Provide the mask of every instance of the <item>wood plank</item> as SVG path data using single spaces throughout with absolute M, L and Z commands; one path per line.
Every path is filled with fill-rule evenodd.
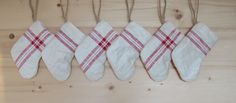
M 38 71 L 38 75 L 34 78 L 29 80 L 23 79 L 19 74 L 17 69 L 10 56 L 10 50 L 12 46 L 32 22 L 27 0 L 0 0 L 0 86 L 0 103 L 40 103 L 44 102 L 57 103 L 76 103 L 80 102 L 91 103 L 121 103 L 141 103 L 145 102 L 150 103 L 154 103 L 158 102 L 163 103 L 200 103 L 220 103 L 224 102 L 231 103 L 236 103 L 236 57 L 236 34 L 236 0 L 200 0 L 200 6 L 199 21 L 207 24 L 217 35 L 219 39 L 216 45 L 205 59 L 204 59 L 199 77 L 196 81 L 190 82 L 183 82 L 179 77 L 175 69 L 172 66 L 167 80 L 160 82 L 155 82 L 150 79 L 139 59 L 136 63 L 137 68 L 133 79 L 126 81 L 120 81 L 116 79 L 108 63 L 106 61 L 106 71 L 104 77 L 98 81 L 88 81 L 80 69 L 76 60 L 73 60 L 71 77 L 67 81 L 61 82 L 54 80 L 41 60 L 40 67 Z M 156 6 L 157 0 L 136 0 L 135 9 L 133 13 L 132 18 L 147 29 L 152 34 L 161 25 L 156 14 Z M 88 34 L 92 29 L 95 24 L 91 9 L 91 0 L 71 0 L 72 3 L 70 9 L 69 20 L 81 29 L 84 33 Z M 187 0 L 168 0 L 167 12 L 166 16 L 168 20 L 172 21 L 181 30 L 183 35 L 191 27 L 190 12 L 187 4 Z M 124 0 L 103 0 L 102 14 L 102 18 L 114 26 L 116 31 L 121 31 L 123 27 L 127 24 Z M 57 5 L 60 0 L 40 0 L 40 7 L 38 17 L 54 34 L 63 23 L 60 9 Z M 10 39 L 9 37 L 12 33 L 16 38 Z
M 199 15 L 199 20 L 207 24 L 212 28 L 236 28 L 236 22 L 234 18 L 236 16 L 236 0 L 224 0 L 226 1 L 218 0 L 201 0 Z M 0 8 L 1 6 L 0 12 L 5 14 L 1 15 L 0 25 L 0 29 L 7 29 L 26 28 L 32 23 L 31 18 L 30 10 L 28 6 L 28 2 L 25 0 L 1 0 Z M 137 0 L 136 3 L 134 12 L 132 18 L 144 26 L 158 27 L 160 24 L 156 11 L 156 0 L 142 1 L 144 0 Z M 92 13 L 91 4 L 91 0 L 73 0 L 70 9 L 69 19 L 76 25 L 81 26 L 91 27 L 95 25 L 95 22 Z M 104 0 L 102 11 L 102 18 L 110 22 L 113 26 L 118 27 L 123 27 L 127 24 L 126 15 L 126 11 L 124 1 L 120 0 Z M 190 12 L 187 4 L 187 0 L 169 0 L 168 3 L 167 12 L 166 16 L 168 20 L 172 21 L 180 27 L 187 27 L 191 26 L 190 17 Z M 40 4 L 39 8 L 38 19 L 44 22 L 46 26 L 51 27 L 56 27 L 60 26 L 63 22 L 61 16 L 60 7 L 56 7 L 60 0 L 40 0 Z M 180 19 L 179 15 L 183 15 Z

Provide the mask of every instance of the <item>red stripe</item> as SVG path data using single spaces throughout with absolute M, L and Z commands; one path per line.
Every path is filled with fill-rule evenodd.
M 85 74 L 87 71 L 92 65 L 96 60 L 97 59 L 99 59 L 97 58 L 101 56 L 103 52 L 105 52 L 102 48 L 99 52 L 94 58 L 88 65 L 87 67 L 86 65 L 86 67 L 83 71 Z
M 57 35 L 54 36 L 63 44 L 72 52 L 74 52 L 74 49 L 71 47 L 64 41 Z
M 28 39 L 30 44 L 23 50 L 17 58 L 16 61 L 17 64 L 19 60 L 28 49 L 32 46 L 31 43 L 32 40 L 26 37 L 28 36 L 25 32 L 24 35 L 26 38 L 27 39 Z M 36 36 L 30 29 L 26 30 L 33 36 L 36 37 Z M 39 35 L 40 36 L 44 33 L 46 29 L 45 29 L 41 31 Z
M 42 42 L 42 44 L 37 45 L 40 47 L 42 45 L 43 45 L 42 50 L 44 49 L 46 45 L 45 44 L 46 39 L 50 36 L 52 35 L 48 32 L 45 37 L 41 40 Z M 41 52 L 42 52 L 42 51 L 41 50 Z
M 20 62 L 19 68 L 21 68 L 24 63 L 30 58 L 28 57 L 32 57 L 31 56 L 37 49 L 38 48 L 34 48 L 24 59 Z M 45 34 L 47 35 L 42 39 L 42 43 L 43 42 L 50 36 L 50 33 Z M 43 35 L 41 34 L 41 32 L 39 36 Z M 40 43 L 39 46 L 41 45 Z M 44 32 L 44 31 L 43 30 L 43 32 Z M 32 46 L 32 45 L 31 44 L 31 46 Z
M 94 33 L 96 33 L 99 38 L 102 39 L 103 37 L 99 32 L 94 29 Z
M 96 46 L 89 54 L 83 61 L 83 62 L 80 64 L 82 68 L 84 68 L 84 65 L 90 58 L 95 52 L 96 50 L 97 52 L 97 48 L 98 50 L 100 46 Z
M 175 36 L 173 40 L 175 44 L 175 47 L 178 42 L 176 42 L 177 38 L 179 37 L 181 33 L 179 31 L 176 36 Z
M 26 34 L 24 35 L 27 40 L 28 38 L 28 41 L 32 41 L 31 40 L 29 36 Z M 32 44 L 34 45 L 34 47 L 38 46 L 35 44 L 37 43 Z M 37 48 L 41 51 L 43 50 L 41 48 Z M 30 43 L 31 45 L 29 46 L 32 46 L 31 42 Z
M 16 61 L 17 66 L 19 63 L 20 58 L 22 58 L 22 57 L 26 52 L 26 51 L 30 49 L 31 46 L 32 48 L 32 45 L 28 45 L 21 53 L 17 58 Z M 18 65 L 18 67 L 19 67 L 19 66 Z
M 35 47 L 38 46 L 37 44 L 40 42 L 36 41 L 35 42 L 30 40 L 29 36 L 28 35 L 24 35 L 26 39 L 28 39 L 28 41 L 31 41 L 30 44 L 31 44 L 31 46 L 33 45 Z M 38 49 L 39 51 L 42 52 L 42 47 L 40 45 Z M 31 42 L 34 42 L 33 44 Z M 37 42 L 36 44 L 35 42 Z
M 143 48 L 144 46 L 137 38 L 132 35 L 129 31 L 125 29 L 124 32 L 126 32 L 138 45 L 139 43 L 139 46 Z
M 171 52 L 177 45 L 178 42 L 176 42 L 177 38 L 179 37 L 180 33 L 179 31 L 175 36 L 172 41 L 174 42 L 172 43 L 173 45 L 170 45 L 170 46 L 174 46 L 170 48 L 171 49 Z M 175 44 L 175 45 L 174 45 Z
M 144 64 L 147 65 L 147 64 L 156 53 L 160 50 L 162 46 L 164 46 L 162 43 L 159 47 L 158 45 L 158 48 L 154 50 L 154 51 L 147 59 Z
M 35 35 L 34 37 L 35 37 L 34 39 L 35 40 L 31 40 L 35 43 L 37 41 L 39 42 L 40 40 L 41 35 L 42 35 L 48 30 L 46 29 L 45 29 L 38 34 L 40 35 L 37 36 L 32 32 L 31 29 L 28 29 L 28 31 L 31 35 Z M 42 45 L 45 47 L 46 45 L 44 43 L 44 41 Z M 39 38 L 38 39 L 38 40 L 35 39 L 37 37 Z
M 79 45 L 77 44 L 69 37 L 62 31 L 60 30 L 57 35 L 54 36 L 65 46 L 72 52 L 75 52 L 75 48 Z
M 160 28 L 159 31 L 164 37 L 165 35 L 165 39 L 166 37 L 173 37 L 171 36 L 175 33 L 176 29 L 173 29 L 169 35 L 170 36 L 167 36 Z M 177 46 L 175 45 L 177 44 L 173 43 L 174 46 Z M 157 37 L 159 35 L 154 35 Z M 164 41 L 164 39 L 160 40 L 162 39 L 159 40 Z M 172 42 L 171 38 L 170 39 Z
M 194 42 L 194 38 L 193 40 L 189 35 L 187 37 L 191 40 L 189 41 L 193 41 L 192 42 L 195 46 L 201 50 L 204 55 L 207 55 L 207 52 L 205 51 L 204 50 L 195 40 Z
M 108 39 L 111 35 L 111 34 L 115 32 L 112 30 L 110 30 L 105 37 L 106 38 Z M 116 34 L 115 33 L 115 35 L 116 35 Z
M 208 50 L 212 49 L 207 45 L 208 44 L 204 42 L 194 31 L 190 31 L 193 35 L 194 36 L 199 40 L 202 45 L 203 43 L 203 47 L 204 45 Z
M 87 73 L 87 71 L 97 59 L 101 56 L 103 52 L 105 52 L 104 48 L 103 50 L 104 47 L 107 48 L 111 45 L 108 45 L 108 43 L 110 43 L 119 35 L 114 34 L 116 35 L 110 35 L 115 32 L 112 30 L 111 31 L 110 30 L 104 38 L 99 38 L 101 39 L 99 43 L 95 36 L 91 36 L 95 34 L 93 33 L 92 32 L 90 37 L 98 44 L 101 43 L 103 44 L 102 45 L 97 45 L 89 54 L 81 64 L 81 66 L 83 69 L 84 74 L 86 71 Z M 94 30 L 94 33 L 95 31 L 98 37 L 99 37 L 99 35 L 101 36 L 98 32 Z M 102 41 L 104 39 L 109 39 L 110 36 L 112 36 L 110 40 L 106 41 L 108 40 Z M 93 55 L 95 55 L 95 57 L 90 60 L 92 56 Z M 88 62 L 87 66 L 84 66 L 86 62 Z M 104 45 L 103 42 L 105 43 Z M 93 53 L 98 53 L 96 54 Z M 91 61 L 88 61 L 89 60 Z
M 167 48 L 163 48 L 165 49 L 161 52 L 160 56 L 159 54 L 158 57 L 148 66 L 150 67 L 147 67 L 148 72 L 156 62 L 158 60 L 159 60 L 160 57 L 166 52 Z
M 34 48 L 26 57 L 27 58 L 24 58 L 20 65 L 20 69 L 21 67 L 29 58 L 30 56 L 31 58 L 31 55 L 38 49 Z M 50 33 L 47 33 L 45 37 L 44 37 L 42 41 L 45 41 L 50 35 Z
M 85 64 L 95 52 L 96 50 L 97 52 L 97 48 L 98 50 L 100 46 L 99 45 L 95 47 L 88 55 L 83 61 L 80 65 L 81 65 L 81 66 L 83 69 Z M 95 28 L 92 33 L 90 33 L 89 37 L 93 39 L 98 45 L 99 41 L 97 38 L 96 40 L 96 36 L 95 38 L 94 34 L 98 34 L 96 35 L 99 37 L 102 36 L 97 32 L 98 33 L 94 33 L 96 32 Z M 100 39 L 102 38 L 99 38 Z M 85 66 L 85 68 L 86 68 L 86 67 Z M 99 35 L 100 35 L 100 36 L 99 36 Z
M 125 37 L 123 33 L 120 35 L 120 36 L 132 46 L 133 48 L 139 52 L 142 51 L 128 39 Z
M 35 34 L 33 34 L 28 31 L 27 31 L 24 33 L 24 36 L 27 36 L 29 41 L 33 41 L 35 39 L 35 37 L 37 37 L 37 36 L 35 36 Z M 28 35 L 31 35 L 34 38 L 29 37 Z M 27 35 L 27 34 L 29 34 Z
M 69 37 L 61 30 L 59 32 L 71 43 L 75 46 L 73 47 L 77 47 L 79 45 L 76 43 Z
M 33 44 L 36 48 L 38 46 L 40 48 L 38 48 L 41 52 L 43 47 L 39 46 L 39 43 L 41 41 L 39 37 L 46 32 L 44 30 L 40 32 L 41 33 L 37 36 L 29 29 L 28 28 L 28 33 L 26 32 L 24 36 L 27 37 L 25 38 L 29 40 L 28 41 L 32 44 L 33 41 Z M 26 34 L 30 34 L 30 35 L 34 37 L 32 38 L 28 35 Z M 45 46 L 44 42 L 42 46 Z M 36 36 L 38 38 L 36 41 Z M 38 44 L 38 45 L 37 45 L 37 44 Z
M 94 30 L 91 34 L 92 35 L 89 35 L 97 44 L 100 43 L 100 42 L 103 38 L 102 36 L 98 31 Z M 104 38 L 107 38 L 109 35 L 110 37 L 110 33 L 111 34 L 115 31 L 111 30 L 110 30 Z M 99 39 L 95 38 L 97 37 L 93 35 L 96 34 L 98 34 L 96 35 L 100 38 Z
M 21 68 L 28 58 L 32 56 L 31 55 L 38 49 L 34 48 L 23 60 L 23 61 L 20 62 L 19 68 Z
M 160 29 L 157 31 L 165 37 L 165 38 L 169 36 Z M 174 32 L 176 30 L 174 29 L 173 29 L 170 34 Z M 158 35 L 157 34 L 157 36 L 158 36 Z M 164 39 L 163 38 L 163 40 L 164 40 Z
M 100 42 L 103 38 L 103 36 L 98 32 L 94 29 L 92 33 L 91 32 L 89 36 L 98 44 L 99 42 L 100 44 L 99 40 Z M 97 39 L 97 37 L 98 37 L 98 38 Z
M 100 43 L 98 42 L 102 40 L 100 39 L 101 40 L 96 39 L 95 35 L 94 37 L 95 33 L 94 32 L 89 35 L 96 43 Z
M 118 36 L 119 35 L 115 34 L 110 41 L 111 44 Z
M 108 50 L 107 49 L 111 44 L 113 41 L 118 35 L 112 30 L 110 30 L 105 37 L 106 41 L 105 39 L 105 45 L 103 42 L 102 45 L 103 49 L 105 46 L 106 49 L 104 50 Z M 112 36 L 112 34 L 113 34 L 113 35 Z
M 47 33 L 45 37 L 44 37 L 42 41 L 43 41 L 43 43 L 47 40 L 50 35 L 51 37 L 51 33 Z M 46 45 L 45 44 L 45 46 L 46 46 Z
M 39 37 L 40 40 L 41 35 L 44 34 L 45 31 L 46 33 L 47 29 L 44 29 L 44 30 L 40 32 L 38 36 L 33 36 L 36 37 Z M 36 35 L 30 30 L 32 29 L 28 29 L 28 32 L 32 35 Z M 44 46 L 45 46 L 44 42 L 43 45 Z M 34 41 L 35 41 L 35 38 L 34 37 Z
M 170 39 L 167 39 L 163 40 L 160 36 L 157 35 L 158 31 L 154 36 L 161 41 L 161 43 L 159 47 L 155 50 L 154 51 L 147 59 L 144 63 L 145 65 L 146 66 L 147 66 L 147 70 L 150 70 L 152 67 L 166 51 L 168 48 L 171 52 L 174 48 L 175 46 L 176 48 L 175 40 L 176 42 L 177 38 L 180 34 L 180 32 L 176 33 L 178 34 L 175 33 L 176 29 L 172 30 L 172 31 L 168 37 L 163 31 L 162 31 L 159 29 L 160 32 L 162 32 L 162 34 L 167 36 L 167 37 L 164 38 L 170 37 L 168 38 Z M 155 58 L 149 66 L 147 65 L 154 56 L 156 55 L 163 46 L 165 46 L 164 50 L 160 51 L 161 53 L 156 57 L 158 58 Z M 171 40 L 172 36 L 174 36 L 173 41 L 172 38 Z M 165 41 L 164 45 L 162 42 L 164 41 Z M 168 44 L 165 43 L 168 42 Z M 169 47 L 166 46 L 170 45 L 169 46 Z M 175 34 L 177 35 L 172 35 Z
M 36 37 L 35 33 L 33 33 L 31 29 L 27 29 L 28 32 L 34 37 Z M 42 32 L 44 32 L 45 29 L 41 31 Z
M 103 52 L 104 52 L 106 51 L 100 48 L 100 52 L 99 50 L 98 53 L 88 65 L 84 68 L 83 72 L 86 73 L 87 71 L 92 65 L 96 60 L 97 59 L 99 59 L 97 58 L 101 56 Z M 109 37 L 113 32 L 114 31 L 110 31 L 110 33 L 109 31 L 105 38 L 109 38 Z M 107 42 L 112 42 L 117 36 L 118 38 L 118 35 L 114 35 L 111 39 L 110 41 Z M 94 53 L 95 51 L 97 50 L 93 50 L 94 52 L 90 52 L 90 53 Z M 92 54 L 89 56 L 91 57 Z M 101 46 L 96 46 L 99 47 Z M 87 57 L 89 57 L 88 55 Z M 84 63 L 83 62 L 83 64 L 84 64 Z

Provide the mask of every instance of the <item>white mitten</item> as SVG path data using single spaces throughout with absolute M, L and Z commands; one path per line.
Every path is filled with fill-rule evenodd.
M 149 75 L 153 80 L 157 81 L 161 81 L 167 78 L 169 71 L 169 66 L 171 59 L 171 53 L 172 51 L 176 46 L 182 38 L 181 36 L 180 38 L 180 32 L 172 23 L 168 22 L 166 22 L 161 26 L 153 36 L 151 40 L 146 44 L 144 48 L 141 52 L 141 59 L 146 68 L 147 71 Z
M 135 68 L 134 64 L 137 59 L 139 58 L 139 54 L 140 52 L 143 48 L 145 44 L 151 37 L 151 35 L 142 27 L 138 24 L 134 22 L 132 22 L 128 24 L 124 30 L 120 35 L 114 42 L 108 50 L 107 52 L 107 56 L 108 60 L 110 63 L 114 72 L 118 79 L 122 80 L 126 80 L 131 78 L 131 77 L 134 73 Z
M 90 35 L 83 40 L 76 50 L 75 55 L 75 56 L 77 60 L 80 65 L 80 67 L 83 71 L 89 80 L 97 80 L 101 78 L 103 76 L 104 72 L 104 64 L 106 60 L 106 56 L 105 53 L 108 48 L 111 44 L 112 42 L 118 35 L 108 23 L 104 21 L 100 21 L 96 26 Z
M 48 69 L 55 79 L 62 81 L 67 79 L 70 75 L 71 71 L 71 62 L 74 56 L 75 49 L 76 49 L 80 42 L 84 39 L 85 35 L 76 27 L 71 23 L 70 22 L 66 22 L 60 29 L 58 33 L 56 34 L 52 40 L 46 47 L 43 51 L 42 53 L 42 57 Z
M 25 78 L 29 79 L 36 75 L 38 68 L 39 61 L 41 58 L 41 53 L 42 51 L 51 39 L 53 36 L 42 24 L 40 21 L 35 21 L 24 34 L 25 35 L 19 38 L 19 39 L 14 45 L 11 50 L 11 54 L 14 61 L 19 69 L 19 71 L 22 77 Z
M 181 77 L 184 81 L 188 81 L 195 80 L 197 77 L 199 73 L 200 67 L 202 61 L 206 56 L 208 52 L 209 52 L 216 42 L 217 41 L 217 37 L 215 35 L 205 24 L 199 23 L 198 23 L 189 31 L 187 35 L 177 46 L 174 50 L 172 54 L 172 58 L 175 65 Z

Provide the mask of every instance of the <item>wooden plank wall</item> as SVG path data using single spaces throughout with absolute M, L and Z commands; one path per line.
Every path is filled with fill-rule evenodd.
M 38 74 L 35 78 L 28 80 L 23 79 L 19 74 L 17 69 L 12 60 L 10 54 L 10 50 L 12 46 L 32 22 L 30 11 L 28 4 L 28 0 L 0 0 L 0 103 L 122 103 L 175 103 L 236 103 L 236 57 L 236 0 L 200 0 L 199 21 L 207 24 L 217 35 L 220 38 L 216 45 L 205 59 L 202 65 L 199 77 L 196 81 L 190 82 L 185 82 L 181 81 L 175 69 L 171 69 L 167 80 L 160 82 L 155 82 L 150 79 L 144 69 L 140 61 L 137 61 L 136 66 L 137 68 L 134 77 L 128 81 L 119 81 L 113 74 L 108 63 L 106 63 L 106 71 L 104 77 L 98 81 L 88 81 L 74 59 L 73 66 L 71 77 L 67 81 L 61 82 L 54 80 L 41 60 Z M 132 19 L 142 25 L 152 33 L 161 25 L 156 12 L 157 0 L 136 0 L 136 4 L 133 12 Z M 91 0 L 71 0 L 72 4 L 70 6 L 69 20 L 81 29 L 84 33 L 89 33 L 95 24 L 91 8 Z M 124 0 L 103 0 L 102 14 L 101 18 L 107 21 L 119 31 L 127 24 L 126 15 L 125 4 Z M 171 21 L 180 28 L 183 34 L 191 27 L 190 15 L 187 0 L 168 0 L 166 19 Z M 40 0 L 39 12 L 38 17 L 52 32 L 56 32 L 63 23 L 61 16 L 60 6 L 58 7 L 59 0 Z M 9 38 L 9 35 L 14 35 L 14 38 Z

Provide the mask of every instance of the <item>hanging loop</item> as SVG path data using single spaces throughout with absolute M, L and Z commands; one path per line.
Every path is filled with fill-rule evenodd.
M 101 6 L 102 0 L 99 0 L 99 5 L 97 13 L 95 9 L 95 4 L 94 0 L 92 0 L 92 5 L 93 13 L 97 24 L 100 20 L 101 8 L 102 4 Z
M 131 7 L 129 7 L 129 3 L 128 0 L 125 0 L 126 2 L 127 16 L 128 23 L 129 22 L 133 21 L 131 19 L 131 15 L 134 7 L 135 1 L 136 0 L 132 0 L 131 5 Z
M 63 18 L 65 23 L 66 22 L 68 21 L 68 16 L 69 6 L 69 2 L 70 4 L 69 0 L 66 0 L 66 8 L 65 10 L 62 4 L 62 0 L 60 0 L 61 7 L 62 15 Z
M 31 10 L 32 16 L 32 20 L 35 21 L 37 20 L 37 14 L 38 10 L 39 0 L 36 0 L 35 4 L 35 8 L 33 5 L 33 4 L 32 0 L 29 0 L 29 5 Z
M 168 1 L 164 0 L 164 6 L 162 10 L 161 3 L 162 5 L 162 0 L 159 0 L 158 5 L 158 11 L 157 9 L 158 13 L 158 14 L 161 24 L 164 24 L 165 22 L 165 18 L 166 8 L 167 2 Z
M 197 0 L 193 3 L 195 3 L 195 8 L 193 5 L 192 0 L 188 0 L 189 6 L 191 13 L 193 26 L 194 25 L 198 22 L 198 16 L 199 4 L 199 0 Z

